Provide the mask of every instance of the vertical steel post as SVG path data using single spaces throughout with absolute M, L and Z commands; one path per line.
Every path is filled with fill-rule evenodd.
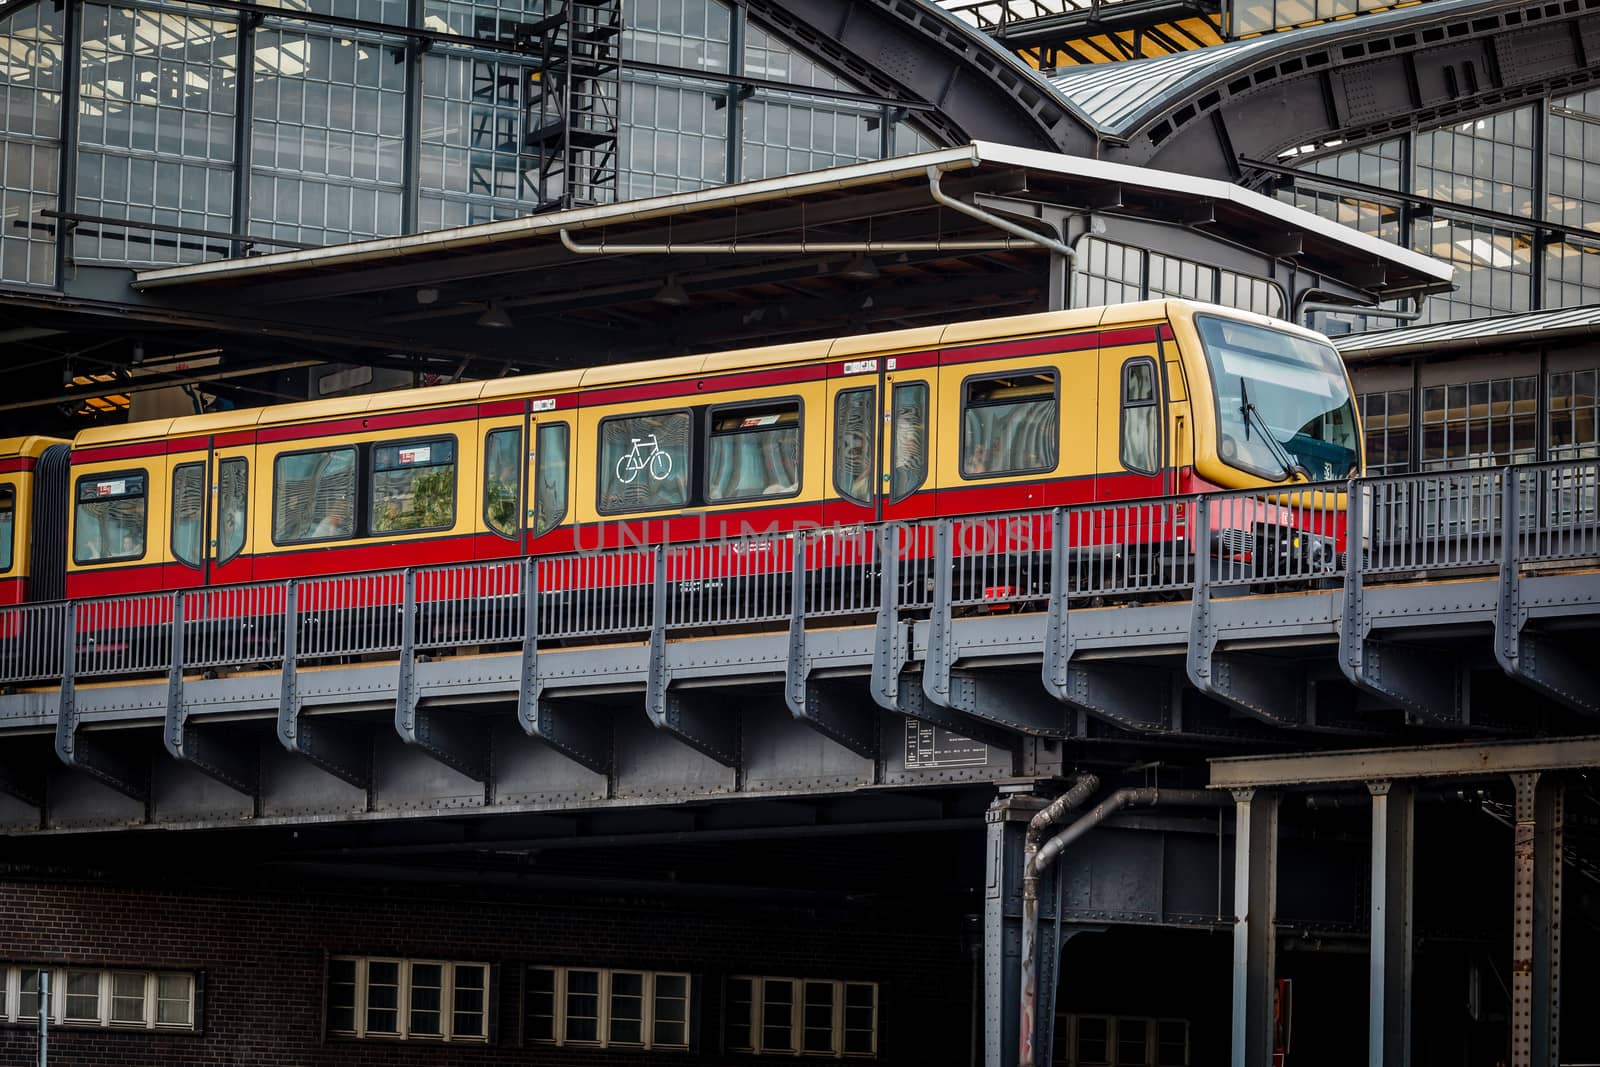
M 1275 964 L 1276 859 L 1279 795 L 1269 790 L 1242 789 L 1234 791 L 1237 827 L 1235 849 L 1233 1001 L 1232 1022 L 1232 1067 L 1270 1067 L 1272 1060 L 1273 1012 L 1275 985 Z
M 1026 831 L 1030 819 L 1044 806 L 1044 801 L 1030 793 L 1002 792 L 991 804 L 986 813 L 987 844 L 983 944 L 985 1067 L 1013 1067 L 1019 1058 L 1020 983 L 1023 857 Z
M 1559 1061 L 1561 879 L 1563 856 L 1564 791 L 1560 784 L 1535 772 L 1512 775 L 1515 791 L 1514 885 L 1511 1041 L 1511 1067 L 1554 1067 Z
M 1412 933 L 1412 903 L 1415 797 L 1410 787 L 1385 781 L 1368 782 L 1372 800 L 1369 1053 L 1369 1067 L 1409 1067 L 1411 1036 Z
M 38 1054 L 37 1061 L 38 1067 L 47 1067 L 48 1061 L 49 978 L 49 970 L 40 970 L 39 975 L 38 1027 Z

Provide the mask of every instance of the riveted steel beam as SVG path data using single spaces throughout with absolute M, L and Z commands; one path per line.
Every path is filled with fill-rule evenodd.
M 1564 789 L 1558 779 L 1535 772 L 1514 774 L 1514 880 L 1511 1003 L 1511 1067 L 1555 1067 L 1559 1062 L 1561 917 L 1564 849 Z
M 1365 552 L 1354 549 L 1348 553 L 1342 616 L 1339 631 L 1339 666 L 1346 679 L 1358 689 L 1404 711 L 1412 720 L 1439 725 L 1458 725 L 1466 723 L 1470 678 L 1465 665 L 1454 657 L 1428 648 L 1375 638 L 1364 582 Z M 1359 488 L 1347 494 L 1347 523 L 1349 530 L 1364 530 L 1365 513 L 1370 504 L 1365 490 Z
M 372 778 L 372 752 L 369 740 L 359 729 L 338 723 L 314 720 L 304 716 L 304 702 L 300 694 L 297 669 L 298 643 L 298 582 L 292 581 L 286 586 L 282 679 L 276 725 L 277 738 L 286 750 L 304 757 L 314 765 L 342 780 L 363 789 L 370 789 Z
M 703 692 L 673 690 L 672 675 L 667 663 L 667 571 L 665 547 L 657 546 L 654 555 L 654 572 L 652 606 L 653 617 L 649 640 L 649 665 L 646 684 L 645 709 L 651 724 L 724 766 L 736 767 L 739 759 L 739 718 L 725 701 L 719 701 Z
M 76 603 L 68 602 L 63 627 L 62 675 L 55 735 L 55 751 L 62 763 L 87 774 L 113 789 L 138 801 L 148 801 L 150 789 L 150 768 L 124 752 L 81 735 L 75 681 L 78 637 Z
M 875 759 L 879 749 L 877 732 L 878 714 L 873 704 L 860 693 L 858 684 L 852 680 L 819 681 L 811 676 L 813 661 L 807 656 L 805 619 L 806 597 L 806 554 L 804 542 L 797 538 L 793 543 L 793 563 L 791 593 L 791 612 L 784 692 L 786 706 L 795 719 L 861 756 Z
M 609 714 L 580 702 L 560 701 L 561 707 L 544 695 L 544 684 L 539 671 L 537 566 L 531 556 L 523 563 L 522 574 L 524 629 L 518 697 L 517 718 L 524 731 L 586 768 L 602 775 L 610 772 L 613 756 L 612 732 Z
M 229 744 L 213 734 L 199 729 L 189 721 L 189 708 L 184 699 L 184 594 L 178 591 L 172 597 L 172 627 L 167 702 L 163 738 L 166 749 L 175 759 L 191 765 L 237 791 L 253 797 L 259 794 L 260 771 L 258 754 L 253 744 L 247 747 Z
M 1058 739 L 1084 736 L 1088 731 L 1083 713 L 1049 698 L 1032 680 L 1012 673 L 953 669 L 960 652 L 954 635 L 952 602 L 953 536 L 951 524 L 942 522 L 935 530 L 936 551 L 933 604 L 930 612 L 927 649 L 922 674 L 923 692 L 928 702 L 1024 735 Z
M 1521 566 L 1521 478 L 1509 469 L 1502 477 L 1501 526 L 1501 554 L 1495 632 L 1495 658 L 1506 674 L 1537 692 L 1583 714 L 1593 716 L 1600 715 L 1600 671 L 1583 662 L 1579 654 L 1564 642 L 1529 625 L 1529 613 L 1523 604 Z
M 1052 516 L 1051 594 L 1048 606 L 1042 672 L 1044 690 L 1058 701 L 1124 729 L 1140 733 L 1164 733 L 1177 729 L 1181 703 L 1180 681 L 1174 672 L 1160 669 L 1137 668 L 1074 660 L 1076 646 L 1070 622 L 1068 536 L 1063 510 L 1057 509 Z
M 487 781 L 490 774 L 489 730 L 486 725 L 463 712 L 422 706 L 415 676 L 416 657 L 415 644 L 417 612 L 415 569 L 407 568 L 403 573 L 402 633 L 398 664 L 398 677 L 394 724 L 397 733 L 406 744 L 413 745 L 440 762 L 479 782 Z
M 1201 692 L 1255 718 L 1274 725 L 1296 727 L 1306 724 L 1309 687 L 1303 668 L 1259 657 L 1218 651 L 1219 630 L 1212 606 L 1211 573 L 1213 540 L 1208 499 L 1201 497 L 1196 502 L 1197 551 L 1186 669 L 1189 680 Z

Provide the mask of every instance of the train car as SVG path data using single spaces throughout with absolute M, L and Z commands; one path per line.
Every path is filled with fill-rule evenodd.
M 64 563 L 62 556 L 62 534 L 66 525 L 66 475 L 70 445 L 66 441 L 40 436 L 0 439 L 0 606 L 58 599 L 63 595 Z
M 190 417 L 87 430 L 72 445 L 65 594 L 93 598 L 474 561 L 559 556 L 620 546 L 670 544 L 756 531 L 781 536 L 798 529 L 1011 513 L 1169 495 L 1344 479 L 1362 470 L 1362 442 L 1346 370 L 1324 338 L 1298 327 L 1237 311 L 1171 300 L 1009 318 Z M 1096 532 L 1101 541 L 1133 536 L 1114 528 Z

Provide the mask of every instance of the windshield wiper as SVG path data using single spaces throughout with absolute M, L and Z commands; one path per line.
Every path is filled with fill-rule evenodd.
M 1261 422 L 1261 430 L 1264 440 L 1283 469 L 1283 477 L 1288 477 L 1298 470 L 1308 482 L 1312 479 L 1308 470 L 1294 458 L 1272 433 L 1270 425 L 1253 402 L 1248 397 L 1247 381 L 1241 376 L 1241 412 L 1246 442 L 1249 438 L 1252 415 Z

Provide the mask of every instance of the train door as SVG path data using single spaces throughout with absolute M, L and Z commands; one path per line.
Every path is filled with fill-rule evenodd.
M 1100 351 L 1100 413 L 1096 500 L 1111 500 L 1163 496 L 1173 491 L 1169 454 L 1162 356 L 1151 330 L 1149 341 L 1129 344 L 1104 344 Z
M 913 521 L 935 515 L 934 475 L 938 439 L 933 422 L 937 398 L 938 353 L 926 352 L 886 358 L 882 372 L 880 434 L 879 516 L 886 521 Z
M 271 472 L 257 469 L 254 435 L 247 432 L 213 437 L 211 452 L 211 503 L 208 541 L 209 559 L 208 583 L 214 585 L 247 583 L 254 579 L 251 510 L 270 507 Z
M 213 470 L 209 444 L 198 449 L 185 444 L 183 452 L 166 456 L 165 469 L 152 470 L 152 478 L 164 480 L 167 488 L 164 513 L 147 513 L 147 553 L 168 562 L 162 568 L 162 587 L 169 589 L 182 589 L 205 585 L 209 568 L 209 555 L 206 549 L 211 523 L 208 501 Z M 147 498 L 153 504 L 161 500 L 163 494 L 152 491 Z
M 530 457 L 524 443 L 527 438 L 528 413 L 526 400 L 494 405 L 492 414 L 480 413 L 477 429 L 481 476 L 477 485 L 463 485 L 458 491 L 461 499 L 476 502 L 481 530 L 473 555 L 480 560 L 520 556 L 528 517 L 525 513 L 527 474 Z
M 874 522 L 880 517 L 881 499 L 879 488 L 882 410 L 881 400 L 882 358 L 853 361 L 831 367 L 826 392 L 828 434 L 825 441 L 828 471 L 822 519 L 824 525 L 845 527 Z
M 572 409 L 532 413 L 530 420 L 530 438 L 532 445 L 528 455 L 527 489 L 530 505 L 527 510 L 527 543 L 529 551 L 542 554 L 569 550 L 573 547 L 571 503 L 575 480 L 577 439 Z

